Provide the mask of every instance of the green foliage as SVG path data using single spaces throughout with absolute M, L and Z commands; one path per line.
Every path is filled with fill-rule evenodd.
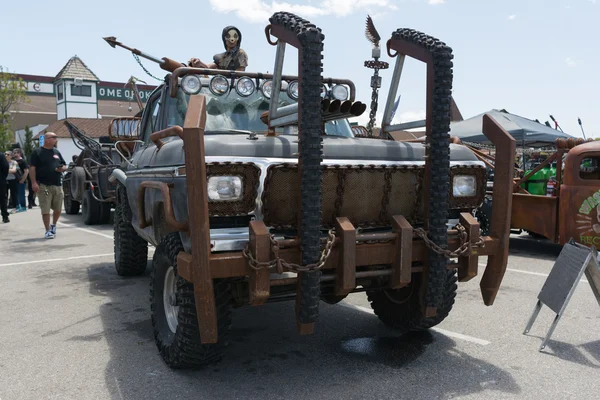
M 33 139 L 33 133 L 29 127 L 30 126 L 26 126 L 25 129 L 25 135 L 23 143 L 23 150 L 27 159 L 28 161 L 35 147 L 35 145 Z
M 14 134 L 11 128 L 10 110 L 16 108 L 19 104 L 29 102 L 30 100 L 26 93 L 25 85 L 23 81 L 15 75 L 9 72 L 0 65 L 0 148 L 4 150 L 8 149 L 14 142 Z

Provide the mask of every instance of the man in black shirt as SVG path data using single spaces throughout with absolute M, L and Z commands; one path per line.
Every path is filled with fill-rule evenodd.
M 0 152 L 0 210 L 4 224 L 10 222 L 9 218 L 9 214 L 7 210 L 7 184 L 6 179 L 8 174 L 9 166 L 4 153 Z
M 44 136 L 44 146 L 36 148 L 32 154 L 30 162 L 30 173 L 34 192 L 38 193 L 39 202 L 46 231 L 45 238 L 52 239 L 56 236 L 56 224 L 61 214 L 62 204 L 64 194 L 62 190 L 62 173 L 67 169 L 67 165 L 58 149 L 56 149 L 57 137 L 55 133 L 51 132 L 47 132 Z M 50 210 L 53 210 L 53 223 L 50 225 Z

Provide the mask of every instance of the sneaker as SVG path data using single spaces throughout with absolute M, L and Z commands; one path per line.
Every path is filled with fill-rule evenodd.
M 52 224 L 50 226 L 50 232 L 54 235 L 56 235 L 56 225 Z
M 45 234 L 45 238 L 48 239 L 54 239 L 55 237 L 55 236 L 51 231 L 47 231 Z
M 17 206 L 16 213 L 23 212 L 27 211 L 28 210 L 24 207 L 19 206 L 18 208 Z

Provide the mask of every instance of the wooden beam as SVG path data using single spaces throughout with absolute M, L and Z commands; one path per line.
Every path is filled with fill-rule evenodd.
M 411 281 L 412 252 L 413 246 L 413 228 L 404 216 L 393 216 L 393 232 L 397 233 L 398 237 L 396 244 L 396 253 L 392 265 L 392 276 L 390 282 L 390 288 L 400 288 L 408 285 Z
M 469 238 L 469 245 L 467 255 L 459 258 L 458 278 L 460 282 L 466 282 L 478 275 L 478 258 L 479 260 L 477 249 L 472 246 L 474 244 L 480 239 L 480 225 L 476 219 L 471 214 L 462 212 L 464 213 L 460 213 L 459 220 L 460 224 L 465 228 Z
M 268 230 L 263 221 L 251 221 L 249 228 L 249 237 L 250 249 L 255 259 L 259 262 L 269 262 L 271 257 L 270 238 Z M 270 273 L 269 269 L 265 268 L 258 270 L 250 268 L 249 281 L 249 301 L 250 305 L 255 306 L 264 304 L 270 295 Z
M 346 295 L 356 288 L 356 230 L 348 218 L 339 216 L 336 220 L 336 233 L 340 240 L 340 246 L 338 262 L 336 271 L 335 292 L 336 296 L 342 296 Z

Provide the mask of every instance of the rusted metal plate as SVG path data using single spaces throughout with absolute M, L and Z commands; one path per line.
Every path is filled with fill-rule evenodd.
M 271 25 L 271 35 L 275 36 L 276 38 L 293 46 L 294 47 L 299 49 L 301 46 L 296 33 L 288 30 L 282 26 L 278 25 Z M 299 57 L 300 61 L 302 59 Z
M 392 265 L 392 274 L 390 282 L 390 288 L 400 288 L 408 285 L 411 281 L 411 276 L 413 241 L 413 226 L 408 222 L 404 216 L 394 216 L 392 224 L 393 226 L 393 232 L 397 233 L 396 252 Z
M 513 198 L 511 218 L 511 227 L 514 229 L 522 229 L 542 235 L 555 242 L 557 233 L 558 201 L 556 197 L 522 194 L 514 193 L 512 197 Z
M 212 253 L 210 259 L 211 272 L 214 279 L 248 276 L 251 271 L 246 259 L 240 252 Z M 387 243 L 362 244 L 356 245 L 356 266 L 390 265 L 393 263 L 396 252 L 396 244 L 394 240 Z M 428 249 L 421 239 L 412 239 L 412 261 L 426 261 Z M 483 237 L 484 247 L 478 249 L 478 256 L 495 254 L 498 250 L 499 240 L 488 237 Z M 301 264 L 301 256 L 299 248 L 285 248 L 279 250 L 279 256 L 288 262 Z M 339 263 L 340 257 L 338 246 L 333 248 L 323 270 L 336 270 Z M 448 243 L 448 250 L 455 251 L 460 245 L 458 238 L 452 237 Z M 418 268 L 412 268 L 413 271 L 418 271 Z
M 486 269 L 480 282 L 480 287 L 484 304 L 492 305 L 498 291 L 507 267 L 512 203 L 514 168 L 514 161 L 516 146 L 515 139 L 490 116 L 486 114 L 483 118 L 483 133 L 496 146 L 496 158 L 493 193 L 494 209 L 491 218 L 490 237 L 497 240 L 497 249 L 489 255 Z
M 204 143 L 204 129 L 206 122 L 205 97 L 201 95 L 194 95 L 190 97 L 185 119 L 183 135 L 186 165 L 187 198 L 189 219 L 190 230 L 192 251 L 192 278 L 201 343 L 214 343 L 218 342 L 217 317 L 213 284 L 210 267 L 210 232 L 208 208 L 208 200 Z
M 249 242 L 250 246 L 250 250 L 258 262 L 266 262 L 270 261 L 270 236 L 267 228 L 262 221 L 251 221 L 249 229 L 250 233 Z M 255 306 L 264 304 L 267 300 L 270 294 L 270 271 L 265 268 L 257 270 L 250 268 L 249 281 L 249 301 L 250 305 Z
M 559 222 L 560 230 L 560 244 L 566 244 L 571 237 L 577 242 L 587 246 L 600 246 L 600 181 L 596 187 L 584 186 L 562 185 L 561 189 L 560 202 Z
M 336 234 L 340 239 L 339 254 L 339 258 L 336 271 L 335 294 L 341 296 L 348 294 L 356 287 L 356 231 L 349 219 L 345 217 L 336 218 Z
M 459 222 L 466 230 L 469 238 L 470 246 L 469 245 L 467 256 L 463 257 L 459 257 L 458 277 L 460 282 L 466 282 L 478 275 L 478 260 L 479 260 L 477 248 L 472 246 L 480 239 L 480 225 L 472 215 L 468 213 L 460 213 Z

